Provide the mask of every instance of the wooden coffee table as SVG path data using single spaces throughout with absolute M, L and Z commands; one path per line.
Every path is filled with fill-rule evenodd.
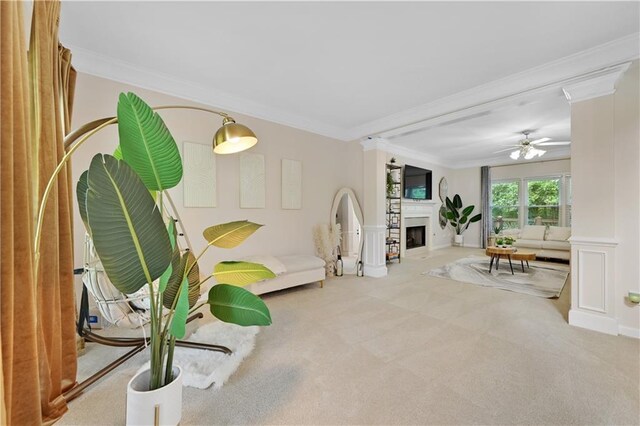
M 511 260 L 516 251 L 516 248 L 504 248 L 492 246 L 486 247 L 486 255 L 491 256 L 490 267 L 489 272 L 491 273 L 494 261 L 495 259 L 496 265 L 496 270 L 500 269 L 499 268 L 499 262 L 500 258 L 507 258 L 509 262 L 511 273 L 514 274 Z
M 518 259 L 521 263 L 522 270 L 523 274 L 525 272 L 524 265 L 525 260 L 526 262 L 527 268 L 529 268 L 529 260 L 533 261 L 536 260 L 536 254 L 533 252 L 518 250 L 518 251 L 512 254 L 511 257 L 512 259 L 518 261 Z

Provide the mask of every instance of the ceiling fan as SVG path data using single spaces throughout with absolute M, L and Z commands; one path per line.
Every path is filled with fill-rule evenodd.
M 517 145 L 512 145 L 505 149 L 494 152 L 499 153 L 511 150 L 515 147 L 516 149 L 510 153 L 510 158 L 516 160 L 522 157 L 526 160 L 529 160 L 538 157 L 540 157 L 546 153 L 546 150 L 540 149 L 537 147 L 546 146 L 552 146 L 569 145 L 571 141 L 551 141 L 551 139 L 547 137 L 531 140 L 529 138 L 530 130 L 526 130 L 521 133 L 524 135 L 524 139 L 520 140 Z

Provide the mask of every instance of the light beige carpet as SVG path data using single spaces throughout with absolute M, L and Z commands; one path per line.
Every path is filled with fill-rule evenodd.
M 538 424 L 639 424 L 639 377 L 640 341 L 629 338 L 610 336 L 570 326 L 566 322 L 571 286 L 567 284 L 559 299 L 545 299 L 423 275 L 422 272 L 483 251 L 463 248 L 438 249 L 428 258 L 408 259 L 389 266 L 389 276 L 379 279 L 348 276 L 327 280 L 324 290 L 313 284 L 266 296 L 274 322 L 257 336 L 256 348 L 221 390 L 184 388 L 183 425 L 230 424 Z M 130 377 L 119 369 L 72 403 L 59 424 L 124 424 L 125 385 Z M 80 360 L 83 374 L 116 356 L 111 349 L 93 346 Z
M 519 261 L 513 261 L 513 273 L 507 260 L 502 260 L 501 269 L 494 265 L 490 273 L 490 259 L 486 256 L 470 256 L 455 261 L 424 273 L 429 275 L 463 282 L 541 297 L 550 298 L 559 297 L 566 282 L 570 271 L 569 265 L 545 262 L 529 262 L 529 266 L 522 266 Z

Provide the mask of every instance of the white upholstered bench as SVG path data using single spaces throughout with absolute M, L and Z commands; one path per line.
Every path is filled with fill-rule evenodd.
M 245 260 L 263 264 L 274 272 L 277 276 L 271 279 L 265 280 L 244 287 L 255 294 L 261 294 L 301 285 L 317 282 L 319 282 L 322 289 L 326 276 L 325 261 L 315 256 L 309 255 L 292 255 L 288 256 L 271 257 L 269 256 L 256 256 L 244 259 Z

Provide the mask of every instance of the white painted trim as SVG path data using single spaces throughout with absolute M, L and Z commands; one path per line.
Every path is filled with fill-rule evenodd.
M 619 324 L 618 329 L 619 334 L 625 336 L 640 339 L 640 328 L 634 328 L 626 326 L 620 325 Z
M 363 272 L 365 276 L 370 277 L 376 278 L 380 278 L 388 275 L 388 270 L 386 266 L 380 266 L 376 267 L 372 266 L 366 266 L 366 264 L 363 268 Z
M 452 244 L 450 243 L 446 244 L 443 244 L 433 247 L 432 250 L 438 250 L 446 248 L 452 247 Z
M 569 312 L 569 324 L 575 326 L 612 335 L 618 335 L 619 326 L 616 319 L 599 314 L 585 312 L 579 310 L 571 309 Z
M 568 240 L 572 246 L 574 245 L 597 246 L 614 247 L 618 245 L 618 239 L 594 237 L 571 236 Z
M 561 83 L 578 76 L 632 60 L 640 57 L 639 41 L 640 33 L 636 33 L 621 38 L 533 68 L 445 97 L 429 103 L 360 125 L 350 130 L 352 139 L 357 139 L 369 135 L 378 134 L 389 137 L 388 132 L 392 129 L 405 128 L 412 123 L 422 122 L 447 115 L 448 119 L 452 118 L 451 113 L 497 100 L 510 96 L 543 89 L 549 85 L 553 85 L 555 90 L 561 89 Z
M 180 98 L 224 110 L 230 113 L 234 112 L 296 128 L 332 138 L 345 140 L 345 129 L 307 118 L 297 114 L 240 97 L 215 89 L 190 82 L 186 80 L 133 64 L 72 45 L 66 45 L 72 51 L 74 68 L 79 72 L 89 74 Z
M 369 137 L 360 141 L 361 146 L 363 147 L 363 151 L 378 150 L 384 151 L 389 142 L 385 139 L 380 137 Z
M 363 151 L 367 151 L 376 149 L 391 154 L 406 157 L 445 167 L 448 167 L 443 160 L 437 157 L 426 154 L 422 152 L 398 146 L 381 137 L 372 137 L 364 139 L 360 142 L 363 147 Z
M 607 291 L 609 284 L 607 277 L 607 251 L 597 250 L 579 249 L 581 250 L 577 250 L 577 267 L 578 269 L 577 278 L 580 279 L 586 275 L 583 269 L 587 263 L 591 265 L 597 262 L 594 258 L 587 262 L 586 263 L 585 256 L 586 254 L 599 256 L 600 270 L 600 284 L 602 282 L 600 300 L 602 305 L 598 306 L 590 306 L 583 302 L 583 296 L 584 292 L 580 285 L 578 289 L 578 308 L 607 315 L 608 299 Z
M 615 93 L 616 88 L 616 84 L 620 78 L 630 66 L 632 62 L 628 62 L 617 66 L 608 68 L 593 74 L 582 80 L 577 82 L 568 84 L 563 87 L 563 91 L 569 103 L 579 102 Z
M 463 243 L 462 247 L 467 248 L 478 248 L 478 249 L 482 248 L 480 244 L 475 243 L 471 244 Z

